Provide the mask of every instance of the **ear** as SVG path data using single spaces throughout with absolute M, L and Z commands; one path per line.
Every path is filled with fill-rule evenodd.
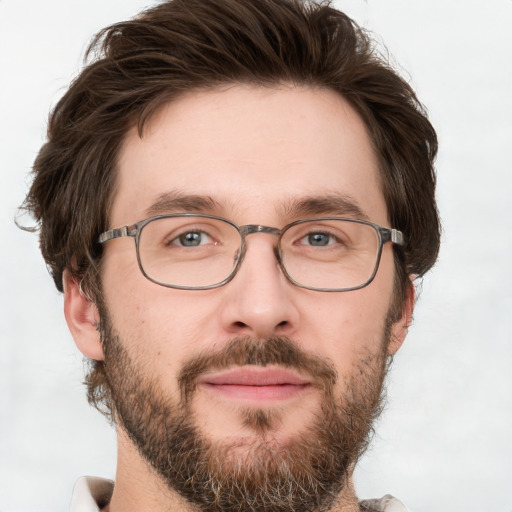
M 67 323 L 78 349 L 88 358 L 96 360 L 103 360 L 104 356 L 100 336 L 97 328 L 99 324 L 99 314 L 96 305 L 81 289 L 76 281 L 66 268 L 63 275 L 64 295 L 64 312 Z
M 391 337 L 388 346 L 388 355 L 393 356 L 399 349 L 405 340 L 410 325 L 412 321 L 415 302 L 415 288 L 411 278 L 408 284 L 408 288 L 406 294 L 406 298 L 404 302 L 401 317 L 391 326 Z

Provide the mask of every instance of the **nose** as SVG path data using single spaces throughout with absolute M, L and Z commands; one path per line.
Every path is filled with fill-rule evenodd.
M 276 335 L 291 335 L 297 326 L 299 316 L 295 300 L 298 289 L 288 281 L 281 269 L 274 251 L 275 237 L 269 234 L 257 234 L 246 239 L 247 246 L 244 259 L 237 273 L 231 282 L 224 286 L 225 298 L 221 315 L 224 330 L 234 334 L 261 338 Z

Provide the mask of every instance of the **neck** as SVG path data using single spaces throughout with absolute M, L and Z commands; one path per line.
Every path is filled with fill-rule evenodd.
M 200 510 L 197 506 L 189 503 L 175 491 L 169 488 L 156 472 L 142 457 L 122 429 L 118 429 L 118 461 L 114 491 L 109 505 L 102 510 L 102 512 L 138 512 L 142 510 L 150 510 L 154 512 L 196 512 Z M 346 479 L 343 490 L 339 495 L 335 503 L 329 512 L 360 512 L 351 474 Z

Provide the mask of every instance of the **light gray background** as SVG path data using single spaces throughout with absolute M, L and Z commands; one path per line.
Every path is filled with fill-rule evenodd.
M 404 501 L 415 512 L 451 512 L 512 511 L 512 271 L 511 158 L 512 132 L 512 0 L 352 0 L 335 4 L 380 35 L 429 110 L 440 139 L 438 200 L 444 224 L 443 247 L 439 264 L 424 282 L 410 335 L 396 359 L 390 382 L 388 408 L 378 426 L 378 436 L 356 472 L 356 485 L 360 497 L 376 497 L 390 492 Z M 38 251 L 36 236 L 17 230 L 11 221 L 27 189 L 27 173 L 44 138 L 47 113 L 79 69 L 85 44 L 94 33 L 107 24 L 130 16 L 149 4 L 151 0 L 0 0 L 0 198 L 1 202 L 0 363 L 0 511 L 66 511 L 74 481 L 83 473 L 113 477 L 115 457 L 114 433 L 99 414 L 87 407 L 81 382 L 83 364 L 64 323 L 61 297 L 54 289 Z

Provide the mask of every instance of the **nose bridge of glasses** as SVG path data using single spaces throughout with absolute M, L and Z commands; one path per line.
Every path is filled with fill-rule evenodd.
M 238 229 L 242 239 L 242 249 L 240 253 L 239 252 L 240 264 L 245 259 L 247 248 L 245 241 L 246 237 L 251 234 L 265 234 L 274 235 L 280 237 L 282 233 L 282 230 L 277 228 L 261 225 L 245 225 L 240 227 Z M 274 246 L 274 254 L 279 264 L 281 264 L 281 259 L 277 245 Z
M 280 229 L 272 227 L 260 225 L 246 225 L 239 228 L 242 239 L 251 234 L 259 233 L 275 235 L 280 236 L 282 232 Z

